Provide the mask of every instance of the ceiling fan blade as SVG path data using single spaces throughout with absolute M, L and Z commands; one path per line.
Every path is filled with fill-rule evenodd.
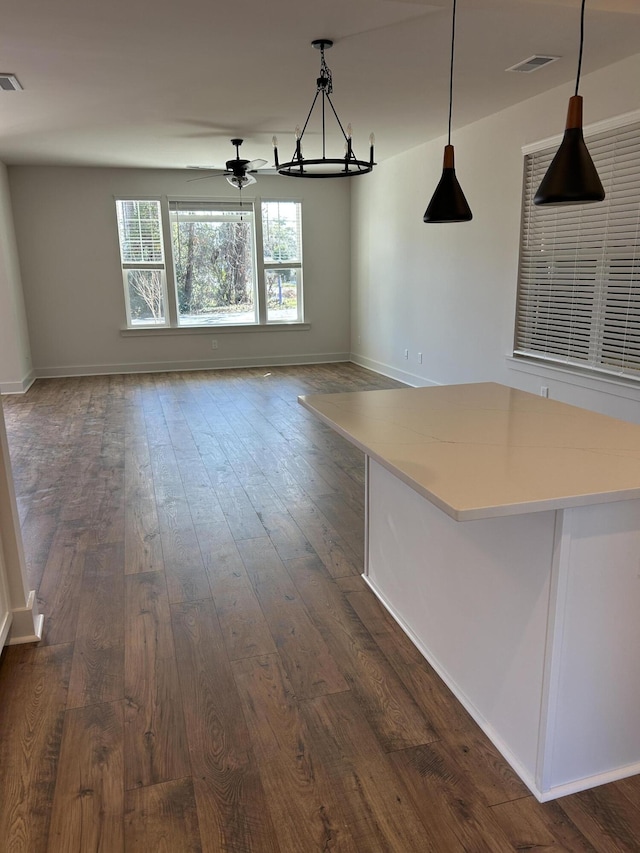
M 217 172 L 213 172 L 209 174 L 192 179 L 190 179 L 186 182 L 190 182 L 199 181 L 205 179 L 214 178 L 219 176 L 224 173 L 219 171 Z
M 261 168 L 266 165 L 267 165 L 267 161 L 263 159 L 260 158 L 253 160 L 246 164 L 246 171 L 254 171 Z

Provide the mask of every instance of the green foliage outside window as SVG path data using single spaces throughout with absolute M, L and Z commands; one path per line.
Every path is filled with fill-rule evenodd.
M 246 221 L 223 222 L 182 220 L 172 222 L 175 271 L 180 313 L 192 315 L 206 314 L 221 308 L 247 307 L 253 305 L 252 225 Z

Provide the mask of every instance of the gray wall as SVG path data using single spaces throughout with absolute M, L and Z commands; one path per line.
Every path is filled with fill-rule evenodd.
M 310 330 L 288 331 L 275 329 L 203 334 L 156 334 L 152 336 L 124 337 L 119 333 L 126 323 L 114 201 L 116 197 L 237 198 L 237 194 L 222 177 L 190 183 L 186 181 L 200 173 L 177 171 L 15 166 L 8 170 L 34 369 L 39 376 L 49 376 L 154 369 L 192 368 L 345 359 L 349 353 L 350 194 L 346 181 L 297 181 L 277 176 L 264 176 L 242 197 L 289 198 L 303 200 L 303 234 L 305 319 L 311 326 Z M 219 341 L 214 354 L 211 346 L 213 336 Z

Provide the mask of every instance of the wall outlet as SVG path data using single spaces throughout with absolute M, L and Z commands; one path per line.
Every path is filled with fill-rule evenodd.
M 419 364 L 422 364 L 423 362 L 423 355 L 420 351 L 417 355 L 417 359 Z
M 544 385 L 542 385 L 540 389 L 540 395 L 543 397 L 548 398 L 549 394 L 549 387 Z
M 212 339 L 211 342 L 211 349 L 213 350 L 217 350 L 218 348 L 218 342 L 216 339 Z
M 406 349 L 404 351 L 404 358 L 407 359 L 409 358 L 409 351 L 410 350 Z

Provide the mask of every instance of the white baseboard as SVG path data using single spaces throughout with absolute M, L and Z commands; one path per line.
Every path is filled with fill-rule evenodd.
M 399 369 L 387 364 L 377 361 L 356 353 L 351 353 L 349 360 L 358 365 L 380 374 L 404 383 L 413 387 L 422 387 L 439 385 L 440 383 L 430 380 L 412 373 L 408 371 Z
M 75 365 L 35 368 L 23 381 L 0 383 L 0 394 L 24 394 L 37 378 L 61 378 L 85 376 L 206 370 L 217 370 L 247 367 L 290 366 L 312 364 L 351 362 L 381 375 L 389 377 L 413 387 L 432 386 L 441 384 L 436 382 L 355 353 L 339 352 L 329 353 L 298 354 L 287 356 L 274 356 L 159 362 L 150 362 L 92 365 Z
M 11 627 L 12 619 L 12 615 L 9 610 L 0 621 L 0 651 L 5 644 L 5 641 Z
M 97 365 L 75 365 L 35 369 L 35 377 L 40 378 L 60 378 L 82 376 L 164 372 L 230 369 L 248 367 L 290 366 L 310 364 L 332 363 L 350 361 L 350 354 L 346 352 L 330 353 L 301 354 L 282 356 L 270 356 L 180 361 L 164 362 L 151 362 Z
M 44 616 L 39 614 L 35 594 L 35 590 L 30 590 L 26 607 L 16 608 L 12 608 L 12 621 L 10 629 L 8 633 L 7 645 L 13 645 L 39 642 L 42 637 L 44 620 Z
M 20 381 L 10 382 L 0 382 L 0 395 L 17 394 L 24 394 L 32 385 L 36 378 L 36 374 L 34 370 L 31 370 L 29 374 Z

